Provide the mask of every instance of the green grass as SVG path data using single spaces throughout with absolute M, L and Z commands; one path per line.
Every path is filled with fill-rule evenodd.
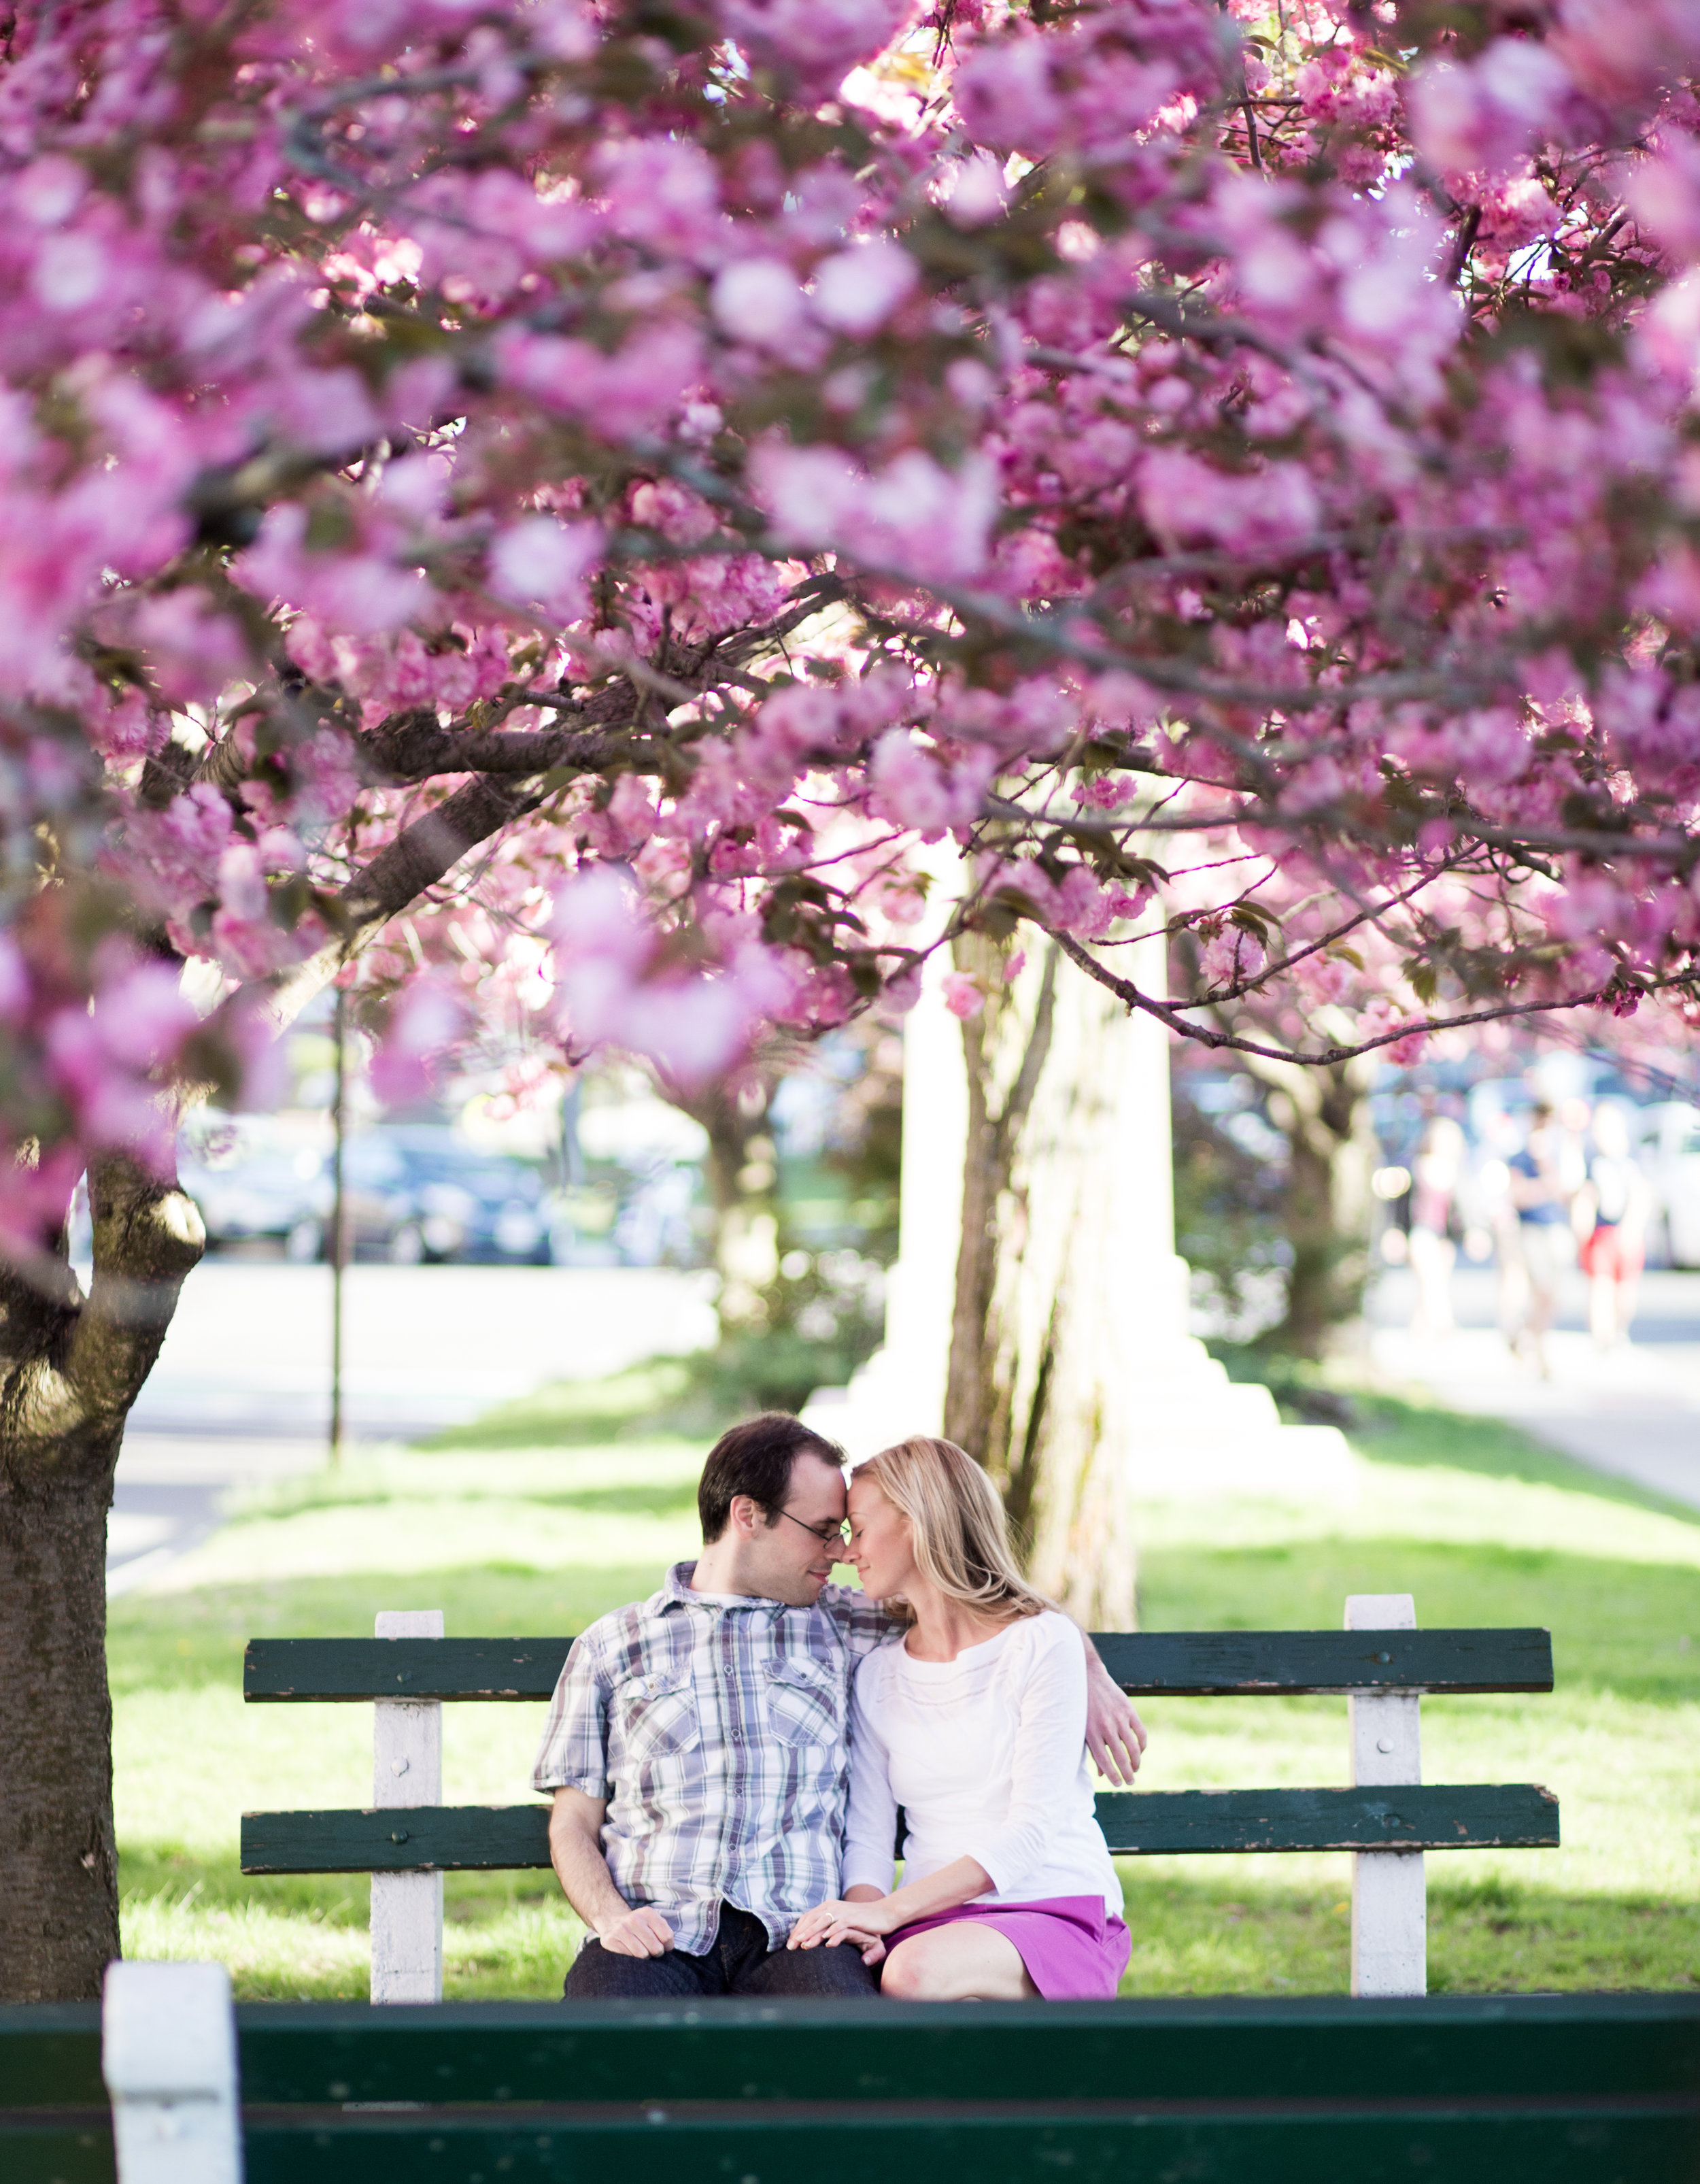
M 1142 1622 L 1149 1628 L 1338 1626 L 1347 1592 L 1411 1591 L 1424 1624 L 1545 1624 L 1553 1629 L 1558 1690 L 1547 1698 L 1430 1700 L 1424 1704 L 1424 1771 L 1431 1780 L 1537 1780 L 1561 1795 L 1564 1848 L 1429 1857 L 1431 1983 L 1437 1990 L 1680 1987 L 1700 1974 L 1700 1518 L 1553 1455 L 1505 1425 L 1354 1394 L 1361 1489 L 1354 1505 L 1153 1503 L 1141 1511 Z M 221 1958 L 244 1997 L 364 1996 L 368 1887 L 360 1877 L 246 1880 L 236 1865 L 240 1810 L 369 1802 L 371 1715 L 364 1707 L 242 1707 L 239 1663 L 247 1636 L 360 1634 L 380 1607 L 442 1607 L 452 1634 L 566 1633 L 653 1586 L 665 1564 L 694 1548 L 693 1485 L 712 1428 L 681 1412 L 675 1370 L 661 1365 L 596 1384 L 551 1387 L 422 1451 L 355 1463 L 256 1496 L 158 1591 L 114 1602 L 110 1638 L 125 1948 L 136 1954 Z M 1124 1861 L 1134 1953 L 1127 1992 L 1340 1992 L 1347 1984 L 1351 1861 L 1336 1856 Z M 1342 1782 L 1347 1769 L 1343 1701 L 1154 1702 L 1147 1787 Z M 550 1875 L 450 1875 L 446 1887 L 446 1992 L 457 1997 L 552 1996 L 580 1934 Z M 543 1708 L 530 1705 L 452 1708 L 445 1719 L 445 1796 L 452 1802 L 523 1801 Z

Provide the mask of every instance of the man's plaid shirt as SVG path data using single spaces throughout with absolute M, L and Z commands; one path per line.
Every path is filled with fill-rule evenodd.
M 676 1564 L 653 1597 L 599 1618 L 575 1641 L 556 1688 L 532 1780 L 540 1792 L 567 1786 L 608 1803 L 602 1844 L 614 1883 L 631 1907 L 652 1906 L 669 1921 L 681 1952 L 702 1955 L 712 1946 L 722 1899 L 760 1917 L 776 1947 L 803 1911 L 839 1893 L 845 1800 L 849 1687 L 857 1662 L 897 1627 L 860 1592 L 829 1585 L 813 1609 L 689 1590 L 695 1563 Z

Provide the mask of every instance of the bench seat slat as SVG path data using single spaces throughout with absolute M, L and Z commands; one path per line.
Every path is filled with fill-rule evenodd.
M 1341 1631 L 1227 1631 L 1094 1634 L 1094 1642 L 1114 1680 L 1132 1696 L 1289 1696 L 1395 1690 L 1459 1693 L 1549 1691 L 1553 1681 L 1550 1634 L 1542 1628 Z M 361 1702 L 385 1697 L 446 1701 L 537 1701 L 551 1696 L 572 1641 L 568 1636 L 508 1639 L 257 1639 L 249 1642 L 244 1661 L 244 1697 L 251 1702 Z
M 1100 1794 L 1097 1808 L 1109 1848 L 1118 1855 L 1301 1851 L 1556 1847 L 1558 1841 L 1558 1807 L 1553 1793 L 1533 1785 L 1434 1785 L 1384 1789 L 1296 1789 Z M 468 1807 L 247 1814 L 242 1822 L 242 1869 L 247 1874 L 547 1868 L 547 1808 L 536 1807 Z

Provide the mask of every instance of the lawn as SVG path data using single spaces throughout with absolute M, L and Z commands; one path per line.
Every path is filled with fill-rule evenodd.
M 1347 1592 L 1412 1591 L 1423 1624 L 1547 1624 L 1553 1631 L 1558 1689 L 1549 1697 L 1425 1701 L 1423 1763 L 1429 1780 L 1540 1780 L 1562 1797 L 1563 1849 L 1430 1856 L 1430 1974 L 1434 1990 L 1683 1987 L 1700 1980 L 1700 1518 L 1573 1465 L 1506 1427 L 1383 1397 L 1360 1399 L 1359 1490 L 1355 1505 L 1152 1503 L 1141 1511 L 1144 1627 L 1338 1627 Z M 131 1955 L 221 1958 L 243 1997 L 364 1997 L 366 1885 L 359 1877 L 247 1880 L 236 1869 L 241 1810 L 369 1802 L 371 1717 L 365 1707 L 242 1707 L 241 1647 L 249 1635 L 369 1634 L 377 1609 L 442 1607 L 452 1635 L 564 1632 L 653 1587 L 662 1569 L 695 1546 L 693 1485 L 708 1434 L 679 1403 L 679 1368 L 663 1367 L 595 1384 L 554 1387 L 427 1447 L 364 1460 L 258 1496 L 154 1590 L 114 1602 L 110 1634 L 125 1948 Z M 1347 1985 L 1350 1859 L 1339 1855 L 1125 1861 L 1133 1993 L 1342 1992 Z M 1151 1706 L 1147 1787 L 1344 1782 L 1344 1701 L 1170 1701 Z M 580 1935 L 550 1876 L 448 1876 L 445 1986 L 450 1997 L 552 1996 Z M 543 1708 L 531 1704 L 448 1708 L 444 1735 L 446 1801 L 521 1802 Z

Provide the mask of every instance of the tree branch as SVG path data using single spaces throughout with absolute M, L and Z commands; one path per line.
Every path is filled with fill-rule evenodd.
M 447 873 L 472 848 L 540 805 L 545 796 L 527 780 L 516 782 L 479 777 L 455 792 L 443 804 L 414 821 L 345 884 L 336 899 L 346 919 L 342 931 L 306 961 L 239 992 L 232 1002 L 238 1006 L 246 994 L 264 994 L 264 1016 L 275 1034 L 283 1031 L 366 939 Z
M 1337 1045 L 1310 1052 L 1299 1052 L 1206 1028 L 1186 1022 L 1181 1010 L 1214 1006 L 1214 999 L 1177 1006 L 1147 994 L 1097 961 L 1081 944 L 1067 934 L 1051 932 L 1071 961 L 1132 1008 L 1156 1017 L 1178 1035 L 1213 1050 L 1231 1050 L 1306 1067 L 1325 1067 L 1352 1060 L 1408 1038 L 1515 1017 L 1561 1011 L 1603 1001 L 1608 989 L 1603 987 L 1556 1000 L 1511 1002 L 1452 1017 L 1413 1019 L 1355 1045 Z M 1664 980 L 1653 983 L 1660 986 L 1681 982 Z

